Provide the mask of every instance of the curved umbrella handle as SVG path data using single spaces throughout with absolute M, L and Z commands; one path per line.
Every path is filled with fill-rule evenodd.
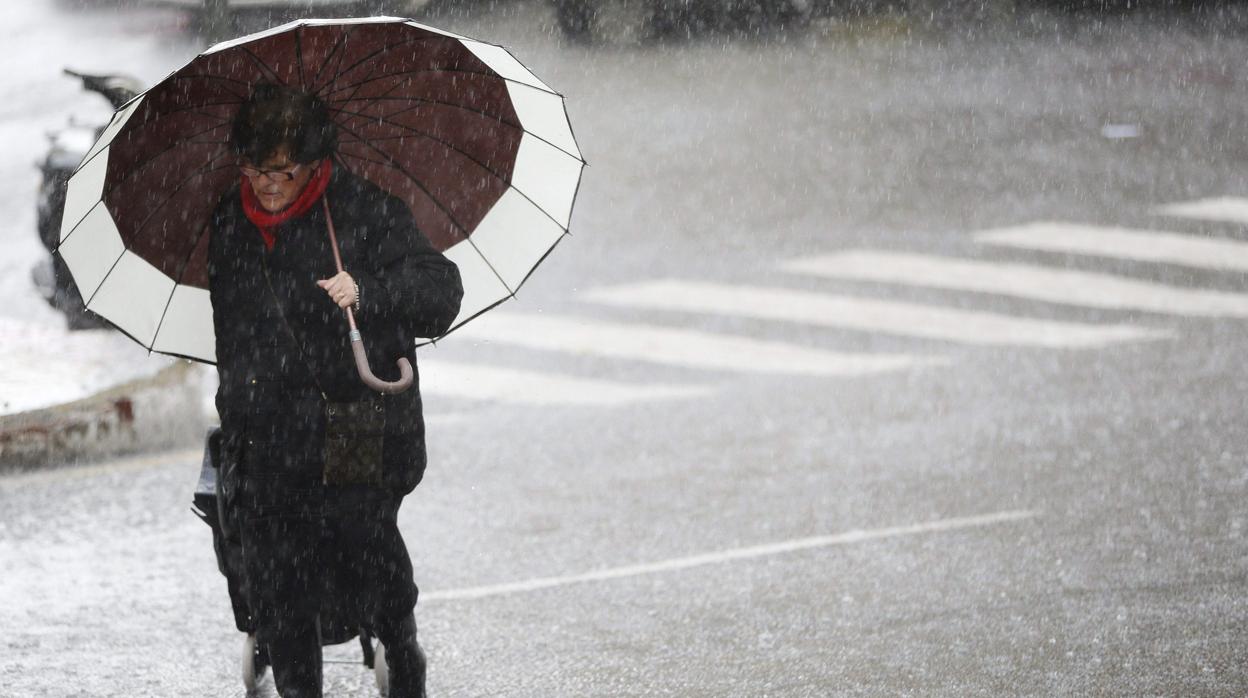
M 372 373 L 358 329 L 352 329 L 350 333 L 352 349 L 359 374 L 363 383 L 368 387 L 379 392 L 387 394 L 398 394 L 408 389 L 413 384 L 413 368 L 406 357 L 400 357 L 397 361 L 400 372 L 400 378 L 393 382 L 388 382 L 378 378 Z
M 352 310 L 346 307 L 345 312 L 350 330 L 349 334 L 358 372 L 362 381 L 368 387 L 384 394 L 397 394 L 406 390 L 413 384 L 413 368 L 406 357 L 400 357 L 397 361 L 400 372 L 400 380 L 393 382 L 383 381 L 375 376 L 371 371 L 362 341 L 362 336 L 357 327 Z M 342 272 L 343 268 L 332 217 L 328 204 L 327 195 L 322 195 L 321 199 L 326 217 L 327 228 L 337 271 Z

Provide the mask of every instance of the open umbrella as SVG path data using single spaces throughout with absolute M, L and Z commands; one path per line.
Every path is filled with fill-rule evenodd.
M 88 307 L 151 351 L 213 363 L 215 351 L 207 269 L 209 218 L 221 195 L 238 180 L 236 159 L 227 138 L 236 110 L 258 83 L 282 83 L 316 94 L 329 105 L 339 129 L 338 162 L 406 202 L 430 243 L 458 265 L 466 292 L 453 329 L 511 296 L 566 232 L 583 164 L 561 97 L 502 48 L 394 17 L 339 20 L 302 20 L 214 46 L 118 110 L 69 182 L 59 249 Z

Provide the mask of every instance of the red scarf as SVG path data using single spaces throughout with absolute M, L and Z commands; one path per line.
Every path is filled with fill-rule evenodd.
M 278 212 L 270 212 L 262 207 L 247 177 L 242 176 L 241 195 L 243 208 L 246 216 L 257 228 L 264 240 L 267 250 L 272 251 L 276 243 L 275 230 L 277 226 L 293 218 L 303 215 L 317 202 L 327 189 L 332 169 L 332 161 L 327 158 L 321 162 L 311 179 L 294 201 Z

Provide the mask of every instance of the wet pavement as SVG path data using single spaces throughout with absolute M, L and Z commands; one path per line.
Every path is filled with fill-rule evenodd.
M 423 594 L 418 613 L 435 696 L 775 695 L 1237 695 L 1248 692 L 1245 390 L 1248 172 L 1244 172 L 1248 37 L 1230 14 L 1055 15 L 1038 12 L 969 31 L 890 17 L 821 22 L 807 31 L 756 39 L 715 35 L 633 49 L 596 49 L 563 43 L 541 4 L 520 2 L 433 13 L 427 21 L 507 45 L 542 78 L 563 92 L 588 164 L 570 236 L 510 303 L 421 355 L 432 465 L 400 514 Z M 0 695 L 243 695 L 230 611 L 207 529 L 187 511 L 200 457 L 194 450 L 0 478 Z M 133 23 L 99 20 L 101 46 L 129 46 L 118 60 L 156 78 L 196 47 L 177 30 L 134 38 Z M 326 695 L 372 695 L 364 667 L 329 664 Z M 507 329 L 528 317 L 565 346 L 555 350 Z M 28 220 L 16 185 L 2 201 L 9 221 Z M 984 264 L 973 289 L 952 262 Z M 329 651 L 335 661 L 359 657 L 351 644 Z M 36 112 L 57 118 L 46 94 Z M 5 244 L 35 234 L 4 230 Z

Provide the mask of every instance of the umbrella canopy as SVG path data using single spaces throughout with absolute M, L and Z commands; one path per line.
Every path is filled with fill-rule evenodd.
M 303 20 L 216 45 L 119 109 L 69 182 L 58 252 L 64 258 L 87 306 L 152 351 L 208 362 L 215 361 L 212 316 L 208 290 L 207 255 L 211 213 L 224 193 L 239 180 L 236 156 L 228 140 L 235 113 L 259 83 L 281 83 L 318 95 L 329 107 L 339 129 L 338 163 L 408 203 L 420 230 L 459 267 L 466 293 L 452 329 L 511 296 L 566 232 L 583 164 L 561 97 L 502 48 L 394 17 L 348 20 Z

